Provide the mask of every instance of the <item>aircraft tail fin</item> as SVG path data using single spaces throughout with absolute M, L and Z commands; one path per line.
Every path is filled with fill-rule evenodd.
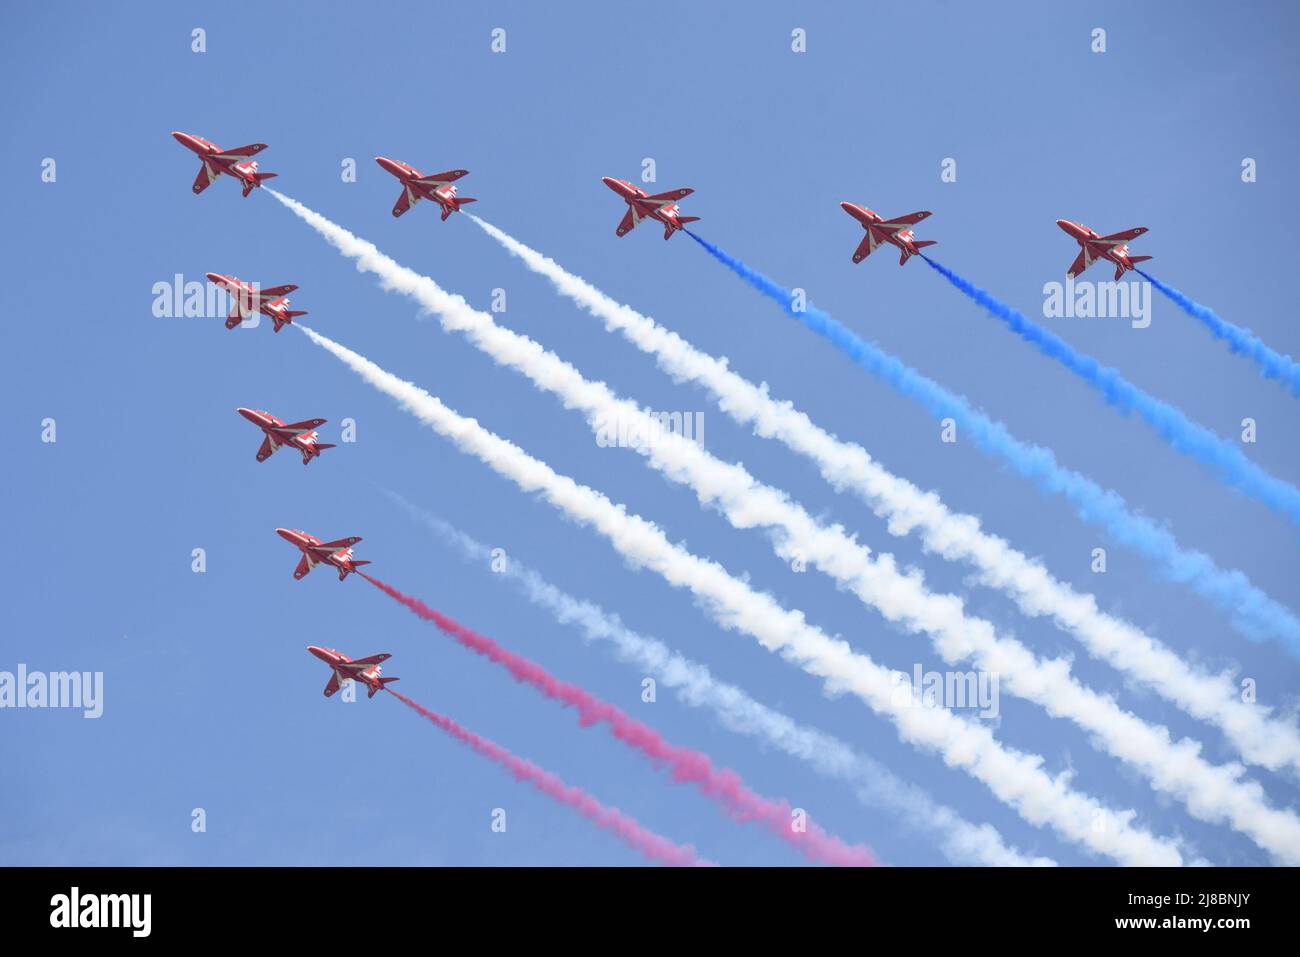
M 320 453 L 326 449 L 336 447 L 336 444 L 322 443 L 315 443 L 303 452 L 303 464 L 306 465 L 315 457 L 319 457 Z
M 274 326 L 274 332 L 278 333 L 282 329 L 284 325 L 289 324 L 293 318 L 308 314 L 308 311 L 298 311 L 288 310 L 283 314 L 284 318 L 276 317 L 273 318 Z
M 372 562 L 368 560 L 352 560 L 350 571 L 355 572 L 362 566 L 371 564 Z M 341 569 L 340 572 L 340 581 L 346 577 L 348 571 Z
M 254 183 L 244 183 L 243 188 L 243 196 L 246 198 L 256 186 L 260 186 L 264 181 L 279 175 L 275 173 L 269 173 L 253 172 Z
M 477 198 L 465 197 L 456 197 L 451 200 L 450 205 L 444 206 L 442 210 L 441 218 L 444 222 L 453 211 L 459 211 L 462 206 L 466 204 L 476 202 Z
M 677 219 L 678 227 L 667 225 L 665 227 L 664 239 L 668 240 L 676 230 L 678 228 L 684 228 L 684 225 L 692 222 L 699 221 L 700 217 L 692 216 L 679 216 Z
M 1152 256 L 1130 256 L 1130 261 L 1134 264 L 1147 261 L 1153 258 Z
M 343 582 L 349 573 L 354 572 L 361 566 L 372 564 L 367 560 L 352 560 L 349 567 L 343 567 L 339 568 L 339 580 Z
M 904 265 L 913 254 L 922 255 L 918 252 L 920 248 L 935 245 L 938 241 L 914 241 L 911 243 L 912 249 L 904 248 L 902 249 L 899 262 L 900 266 Z
M 396 677 L 384 677 L 379 679 L 379 685 L 370 685 L 368 689 L 368 698 L 373 698 L 376 693 L 384 686 L 400 679 Z

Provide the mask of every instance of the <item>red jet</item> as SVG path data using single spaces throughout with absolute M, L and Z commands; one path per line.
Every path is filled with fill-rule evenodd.
M 302 551 L 302 557 L 293 574 L 296 580 L 303 579 L 317 564 L 327 564 L 338 569 L 340 582 L 350 573 L 356 572 L 359 567 L 370 564 L 370 561 L 354 560 L 352 556 L 351 547 L 363 539 L 355 536 L 329 542 L 324 542 L 300 530 L 277 528 L 276 533 Z
M 901 249 L 899 265 L 903 265 L 913 255 L 918 255 L 921 248 L 935 245 L 937 241 L 916 241 L 910 227 L 929 217 L 932 212 L 920 211 L 904 215 L 888 221 L 870 209 L 843 201 L 840 206 L 864 227 L 866 234 L 853 254 L 852 261 L 858 264 L 886 241 Z
M 260 428 L 266 435 L 256 455 L 257 462 L 265 461 L 282 446 L 289 446 L 301 451 L 303 464 L 307 465 L 314 457 L 319 457 L 322 451 L 336 446 L 332 444 L 318 442 L 315 429 L 328 420 L 314 419 L 287 424 L 277 417 L 266 412 L 241 407 L 237 410 L 240 415 Z
M 262 288 L 255 284 L 241 281 L 234 277 L 213 273 L 206 273 L 208 280 L 225 289 L 232 297 L 234 304 L 225 324 L 227 329 L 234 329 L 255 310 L 270 318 L 274 325 L 274 332 L 278 333 L 284 325 L 291 323 L 294 318 L 309 314 L 305 311 L 293 311 L 288 308 L 290 301 L 286 296 L 300 288 L 293 284 Z
M 382 653 L 354 660 L 337 651 L 316 646 L 308 646 L 308 651 L 331 667 L 332 675 L 323 692 L 325 697 L 332 697 L 346 682 L 357 681 L 366 685 L 368 689 L 368 698 L 371 698 L 386 685 L 400 679 L 396 677 L 382 677 L 381 663 L 392 657 L 390 653 Z
M 681 215 L 676 202 L 692 194 L 694 190 L 690 188 L 679 189 L 651 195 L 632 183 L 610 177 L 603 177 L 602 181 L 628 204 L 628 210 L 616 228 L 616 235 L 621 237 L 629 232 L 645 219 L 652 218 L 665 226 L 664 239 L 669 239 L 675 231 L 684 229 L 686 224 L 697 221 L 700 217 Z
M 1090 228 L 1081 224 L 1062 219 L 1056 221 L 1060 228 L 1078 242 L 1081 250 L 1067 272 L 1069 278 L 1076 278 L 1093 263 L 1102 258 L 1116 264 L 1115 280 L 1119 281 L 1125 271 L 1135 269 L 1137 263 L 1151 260 L 1152 256 L 1130 256 L 1126 243 L 1148 231 L 1146 227 L 1137 227 L 1103 237 Z
M 199 156 L 202 165 L 192 188 L 195 194 L 201 193 L 223 173 L 232 177 L 242 183 L 243 195 L 245 199 L 254 188 L 260 187 L 263 181 L 275 177 L 276 173 L 259 173 L 257 161 L 240 162 L 265 150 L 266 144 L 253 144 L 226 151 L 205 139 L 182 132 L 173 132 L 172 137 Z
M 401 181 L 403 190 L 392 210 L 393 217 L 400 217 L 421 199 L 431 199 L 441 207 L 441 220 L 446 221 L 449 216 L 466 204 L 476 202 L 474 198 L 456 196 L 457 189 L 452 183 L 469 173 L 465 170 L 454 170 L 426 176 L 407 164 L 380 156 L 375 159 L 379 165 Z

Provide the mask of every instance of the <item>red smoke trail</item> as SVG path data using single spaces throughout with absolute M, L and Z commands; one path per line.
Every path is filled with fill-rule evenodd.
M 794 845 L 811 861 L 841 866 L 873 866 L 877 863 L 868 848 L 847 844 L 806 820 L 806 830 L 794 830 L 791 806 L 785 801 L 770 800 L 750 791 L 734 771 L 715 768 L 706 754 L 668 743 L 656 731 L 577 686 L 559 680 L 536 663 L 508 651 L 493 640 L 479 634 L 372 576 L 358 572 L 363 578 L 466 647 L 507 668 L 518 681 L 528 683 L 548 697 L 577 708 L 583 727 L 604 721 L 618 739 L 671 768 L 673 781 L 693 784 L 710 797 L 722 803 L 734 819 L 761 822 L 773 833 Z
M 613 833 L 652 861 L 673 866 L 704 866 L 710 863 L 696 855 L 693 848 L 680 846 L 645 828 L 632 818 L 616 809 L 605 806 L 578 787 L 567 785 L 557 776 L 524 759 L 518 757 L 493 742 L 470 731 L 451 719 L 426 708 L 389 687 L 384 687 L 390 694 L 463 743 L 507 769 L 516 779 L 530 783 L 541 791 L 573 809 L 600 827 Z

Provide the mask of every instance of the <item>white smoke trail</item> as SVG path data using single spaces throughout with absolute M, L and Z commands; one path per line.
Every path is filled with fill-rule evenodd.
M 676 381 L 690 381 L 704 387 L 725 413 L 760 436 L 774 438 L 813 461 L 836 490 L 853 489 L 900 538 L 917 528 L 926 551 L 974 565 L 982 582 L 1005 592 L 1027 616 L 1048 616 L 1057 626 L 1076 636 L 1089 652 L 1153 690 L 1190 715 L 1216 726 L 1248 762 L 1272 769 L 1300 770 L 1300 733 L 1291 723 L 1274 718 L 1269 707 L 1244 701 L 1230 674 L 1211 674 L 1194 667 L 1134 625 L 1103 612 L 1092 594 L 1080 594 L 1001 538 L 982 530 L 978 517 L 950 512 L 935 492 L 925 492 L 877 464 L 864 448 L 826 432 L 790 403 L 771 398 L 765 387 L 755 385 L 729 369 L 726 362 L 699 351 L 683 338 L 609 296 L 491 224 L 471 215 L 470 219 L 534 272 L 548 279 L 555 288 L 650 356 Z
M 865 806 L 885 809 L 909 828 L 934 834 L 945 857 L 952 863 L 991 866 L 1055 866 L 1051 858 L 1027 856 L 1007 845 L 994 826 L 970 823 L 950 807 L 938 803 L 925 791 L 900 779 L 873 758 L 855 751 L 846 743 L 762 704 L 738 687 L 716 678 L 706 666 L 683 656 L 656 639 L 634 632 L 612 613 L 563 591 L 513 557 L 498 572 L 515 584 L 531 603 L 549 612 L 561 625 L 576 625 L 587 642 L 610 642 L 618 658 L 654 675 L 660 683 L 674 690 L 682 702 L 690 706 L 710 709 L 729 730 L 758 739 L 813 768 L 820 775 L 849 783 Z M 390 490 L 387 494 L 471 562 L 490 562 L 491 549 L 442 519 L 417 507 Z
M 1284 863 L 1300 863 L 1300 819 L 1288 811 L 1273 808 L 1259 783 L 1242 779 L 1242 765 L 1213 766 L 1200 757 L 1201 744 L 1190 739 L 1174 740 L 1167 728 L 1148 723 L 1073 679 L 1066 660 L 1042 661 L 1017 640 L 999 637 L 988 622 L 967 616 L 958 597 L 929 593 L 919 572 L 900 573 L 888 553 L 875 559 L 839 526 L 824 527 L 781 492 L 756 482 L 743 467 L 720 461 L 680 435 L 670 433 L 640 450 L 652 466 L 674 481 L 691 486 L 702 503 L 717 506 L 736 528 L 765 527 L 772 532 L 774 550 L 787 561 L 808 561 L 892 621 L 930 637 L 937 651 L 950 663 L 972 660 L 986 672 L 1000 675 L 1002 689 L 1040 705 L 1051 715 L 1069 719 L 1090 733 L 1094 744 L 1140 771 L 1155 789 L 1179 799 L 1193 816 L 1215 823 L 1227 823 Z M 497 362 L 525 373 L 536 386 L 559 396 L 567 407 L 581 409 L 598 432 L 608 423 L 629 422 L 644 416 L 635 404 L 618 398 L 602 383 L 586 381 L 576 369 L 530 339 L 496 325 L 489 315 L 474 309 L 460 297 L 443 291 L 433 280 L 396 263 L 373 246 L 291 199 L 274 194 L 346 255 L 356 260 L 359 269 L 379 274 L 385 288 L 402 291 L 436 314 L 445 329 L 461 332 Z
M 987 727 L 960 718 L 948 710 L 900 702 L 892 672 L 806 622 L 802 613 L 781 607 L 770 595 L 756 591 L 718 565 L 672 544 L 658 527 L 593 490 L 559 474 L 518 447 L 446 407 L 439 399 L 303 325 L 301 331 L 431 428 L 530 494 L 536 493 L 573 520 L 593 528 L 608 539 L 630 564 L 656 571 L 672 586 L 688 589 L 722 627 L 750 634 L 767 648 L 822 680 L 829 693 L 852 692 L 896 725 L 903 740 L 938 753 L 948 765 L 971 774 L 1031 824 L 1052 826 L 1062 837 L 1126 865 L 1174 866 L 1185 862 L 1177 844 L 1134 826 L 1135 810 L 1115 811 L 1070 787 L 1068 773 L 1052 777 L 1042 770 L 1042 758 L 1001 746 Z

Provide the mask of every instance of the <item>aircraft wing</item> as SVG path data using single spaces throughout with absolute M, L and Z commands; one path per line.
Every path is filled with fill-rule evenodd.
M 408 188 L 404 188 L 393 208 L 392 213 L 393 217 L 400 217 L 410 209 L 413 203 L 421 197 L 412 194 L 414 193 Z
M 253 156 L 259 153 L 266 148 L 266 144 L 255 143 L 223 151 L 217 154 L 219 157 L 227 159 L 245 158 Z
M 418 177 L 415 181 L 424 185 L 435 186 L 441 186 L 449 184 L 459 179 L 468 174 L 468 170 L 451 170 L 430 175 Z
M 259 290 L 258 295 L 261 300 L 276 299 L 288 295 L 300 288 L 294 284 L 286 284 L 284 285 L 272 287 Z
M 269 434 L 264 439 L 256 455 L 257 462 L 262 462 L 271 456 L 280 447 L 280 443 L 273 441 Z
M 206 163 L 203 163 L 197 175 L 192 188 L 193 193 L 197 195 L 203 192 L 212 183 L 213 178 L 209 173 L 208 167 Z
M 313 547 L 318 550 L 327 549 L 332 552 L 350 547 L 362 541 L 362 538 L 358 536 L 353 536 L 329 542 L 323 542 Z
M 931 215 L 931 211 L 918 211 L 888 220 L 880 224 L 886 226 L 911 226 L 927 218 Z
M 306 576 L 311 570 L 313 565 L 304 554 L 300 560 L 293 574 L 294 580 L 299 580 Z
M 648 196 L 647 199 L 662 203 L 667 203 L 682 199 L 690 195 L 695 191 L 691 188 L 682 188 Z
M 629 208 L 621 220 L 616 230 L 616 235 L 621 237 L 629 232 L 638 225 L 642 219 L 630 205 Z
M 226 329 L 233 329 L 241 323 L 246 317 L 242 307 L 240 297 L 236 296 L 231 311 L 226 320 L 225 325 Z
M 376 664 L 380 664 L 392 657 L 390 653 L 382 653 L 354 660 L 349 665 L 369 666 Z
M 285 432 L 295 434 L 312 430 L 325 423 L 327 420 L 318 418 L 294 423 L 290 423 L 275 427 L 277 432 Z
M 882 243 L 871 229 L 867 229 L 865 235 L 856 249 L 853 255 L 852 259 L 855 264 L 859 263 L 871 254 Z
M 325 697 L 330 697 L 339 691 L 340 687 L 340 682 L 337 672 L 332 672 L 331 676 L 323 692 Z
M 1136 238 L 1148 231 L 1146 227 L 1136 227 L 1103 237 L 1100 239 L 1112 243 L 1124 243 Z
M 1085 245 L 1071 265 L 1067 273 L 1068 277 L 1073 278 L 1078 276 L 1090 266 L 1096 259 L 1091 252 Z

